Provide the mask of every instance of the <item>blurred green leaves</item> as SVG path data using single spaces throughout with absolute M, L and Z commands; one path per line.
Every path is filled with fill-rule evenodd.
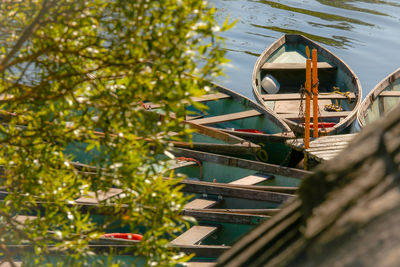
M 169 166 L 160 156 L 169 148 L 170 132 L 176 132 L 180 137 L 191 133 L 181 122 L 185 113 L 184 102 L 191 102 L 190 97 L 202 95 L 208 80 L 222 74 L 221 65 L 225 61 L 219 33 L 231 27 L 227 19 L 222 26 L 217 26 L 213 16 L 215 9 L 208 7 L 206 2 L 194 0 L 136 1 L 123 1 L 40 0 L 36 1 L 3 1 L 0 6 L 0 97 L 1 112 L 0 141 L 0 163 L 2 167 L 1 186 L 9 194 L 0 204 L 0 245 L 5 248 L 6 260 L 11 260 L 16 251 L 6 251 L 9 244 L 31 244 L 36 255 L 31 263 L 37 264 L 45 262 L 59 265 L 64 263 L 49 260 L 50 247 L 69 255 L 64 264 L 83 265 L 87 263 L 82 257 L 91 255 L 89 244 L 112 226 L 125 227 L 144 235 L 144 241 L 132 251 L 132 255 L 145 256 L 147 264 L 170 265 L 189 259 L 166 246 L 169 239 L 181 230 L 186 221 L 180 214 L 187 199 L 176 185 L 179 178 L 168 180 L 162 178 Z M 99 219 L 92 215 L 90 210 L 82 211 L 73 201 L 92 192 L 105 192 L 114 187 L 121 188 L 124 193 L 113 199 L 113 206 L 107 201 L 100 202 L 98 207 L 108 214 Z M 156 102 L 167 116 L 163 119 L 142 107 L 145 101 Z M 22 224 L 16 220 L 16 215 L 33 215 L 37 217 Z M 178 115 L 176 120 L 168 119 L 171 113 Z M 90 165 L 74 165 L 73 160 Z

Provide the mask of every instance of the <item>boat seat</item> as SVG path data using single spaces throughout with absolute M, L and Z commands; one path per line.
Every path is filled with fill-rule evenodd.
M 254 174 L 256 175 L 250 175 L 248 176 L 237 180 L 229 183 L 229 184 L 238 185 L 255 185 L 262 182 L 267 180 L 267 179 L 271 177 L 265 177 L 260 175 Z
M 212 234 L 217 230 L 217 227 L 209 226 L 193 226 L 188 230 L 183 233 L 172 241 L 171 240 L 171 244 L 176 245 L 195 245 L 195 244 L 200 242 L 205 239 Z
M 82 203 L 97 204 L 102 201 L 106 200 L 119 194 L 124 190 L 117 188 L 111 188 L 110 190 L 106 192 L 102 191 L 101 190 L 97 191 L 97 197 L 96 199 L 96 195 L 94 192 L 90 192 L 87 196 L 79 198 L 74 201 L 77 203 Z
M 306 69 L 306 63 L 275 63 L 267 62 L 266 64 L 265 62 L 261 68 L 263 70 L 299 70 Z M 318 69 L 336 69 L 336 67 L 327 62 L 318 62 L 317 65 Z
M 300 93 L 288 93 L 284 94 L 263 94 L 261 98 L 265 101 L 282 101 L 294 100 L 298 100 L 302 99 Z M 349 98 L 341 94 L 334 93 L 330 94 L 324 94 L 326 93 L 322 94 L 318 94 L 318 100 L 327 99 L 347 99 Z M 354 93 L 350 93 L 349 95 L 351 99 L 355 99 L 355 95 Z
M 214 206 L 219 202 L 217 201 L 216 201 L 205 199 L 197 198 L 187 203 L 184 207 L 184 209 L 205 209 L 210 208 Z
M 198 97 L 191 97 L 191 100 L 195 102 L 204 102 L 217 100 L 231 98 L 231 96 L 223 93 L 214 93 L 212 94 L 208 94 Z M 155 103 L 148 102 L 144 103 L 148 109 L 154 109 L 162 107 L 160 106 L 162 105 Z M 184 101 L 184 103 L 189 103 L 186 101 Z
M 400 91 L 382 91 L 379 95 L 379 96 L 386 97 L 400 97 Z
M 348 111 L 332 112 L 324 111 L 319 113 L 322 113 L 320 114 L 319 114 L 319 118 L 323 119 L 326 118 L 338 118 L 347 117 L 351 112 L 352 111 Z M 279 117 L 292 120 L 299 119 L 298 113 L 290 113 L 286 114 L 279 114 Z M 311 114 L 311 119 L 313 116 L 313 114 Z
M 247 110 L 249 111 L 245 111 L 234 113 L 210 117 L 200 119 L 192 120 L 190 122 L 203 125 L 212 124 L 230 121 L 242 119 L 261 115 L 261 113 L 255 110 Z
M 191 97 L 192 101 L 199 102 L 203 102 L 217 100 L 224 99 L 232 97 L 228 95 L 223 93 L 215 93 L 213 94 L 208 94 L 198 97 Z

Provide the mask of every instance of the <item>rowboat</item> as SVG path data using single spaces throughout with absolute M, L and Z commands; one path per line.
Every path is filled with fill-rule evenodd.
M 213 87 L 208 94 L 198 97 L 192 97 L 192 101 L 200 103 L 204 105 L 206 109 L 202 110 L 195 106 L 188 103 L 186 110 L 187 111 L 186 120 L 194 125 L 205 126 L 239 137 L 256 144 L 260 144 L 261 148 L 257 153 L 257 159 L 266 162 L 287 165 L 290 151 L 288 147 L 283 144 L 288 138 L 294 138 L 294 134 L 286 123 L 278 117 L 272 115 L 261 106 L 248 98 L 227 88 L 213 83 Z M 147 103 L 147 108 L 155 110 L 160 106 L 153 103 Z
M 375 87 L 366 97 L 363 101 L 358 111 L 357 118 L 359 124 L 361 128 L 372 123 L 387 114 L 392 110 L 399 104 L 400 96 L 400 68 L 399 68 L 384 79 L 378 84 Z
M 302 88 L 305 84 L 306 52 L 308 46 L 310 50 L 316 48 L 318 60 L 318 118 L 318 127 L 321 135 L 329 135 L 348 132 L 356 117 L 357 110 L 360 105 L 362 94 L 360 82 L 352 70 L 340 59 L 331 52 L 309 39 L 301 35 L 286 34 L 281 37 L 263 52 L 256 62 L 252 75 L 252 84 L 254 96 L 260 104 L 264 106 L 266 110 L 285 121 L 293 131 L 299 134 L 304 134 L 304 92 Z
M 208 261 L 215 261 L 223 252 L 227 251 L 234 242 L 271 216 L 259 215 L 233 214 L 213 213 L 206 211 L 199 211 L 191 216 L 197 218 L 197 224 L 192 223 L 182 228 L 181 232 L 176 236 L 169 237 L 170 241 L 168 245 L 188 254 L 194 253 L 195 257 L 191 260 Z M 141 232 L 134 231 L 134 235 L 128 225 L 115 222 L 105 230 L 107 234 L 98 239 L 91 242 L 90 247 L 94 254 L 91 257 L 97 258 L 103 256 L 104 252 L 112 253 L 117 256 L 117 260 L 121 255 L 131 256 L 136 247 L 140 244 Z M 110 218 L 115 219 L 115 215 L 108 214 L 106 209 L 97 207 L 97 205 L 85 203 L 70 204 L 73 205 L 78 205 L 81 209 L 89 212 L 93 223 L 102 223 Z M 37 218 L 38 214 L 45 212 L 41 207 L 40 202 L 37 202 L 37 210 L 33 211 L 28 215 L 17 215 L 13 218 L 22 225 L 29 221 Z M 5 240 L 8 249 L 14 249 L 17 255 L 20 254 L 18 258 L 23 260 L 24 255 L 31 247 L 28 242 L 23 245 L 19 244 L 15 244 L 10 240 Z M 143 261 L 145 257 L 137 256 L 135 257 L 130 257 L 128 261 Z M 61 250 L 54 255 L 63 256 Z M 138 231 L 146 232 L 145 228 Z M 132 240 L 131 236 L 136 236 Z

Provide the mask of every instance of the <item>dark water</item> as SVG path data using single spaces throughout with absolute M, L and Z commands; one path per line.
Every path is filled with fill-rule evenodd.
M 305 35 L 329 49 L 347 63 L 353 70 L 361 81 L 364 96 L 381 80 L 400 66 L 400 1 L 394 0 L 284 0 L 277 1 L 257 0 L 210 0 L 218 8 L 217 18 L 221 24 L 229 14 L 231 21 L 237 19 L 236 26 L 228 32 L 223 34 L 226 39 L 227 57 L 231 60 L 230 65 L 225 71 L 228 77 L 219 81 L 228 87 L 253 99 L 251 87 L 251 73 L 256 60 L 261 52 L 284 33 L 296 33 Z

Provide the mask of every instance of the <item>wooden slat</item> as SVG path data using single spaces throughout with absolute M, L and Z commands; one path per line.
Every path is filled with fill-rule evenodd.
M 213 94 L 207 94 L 200 97 L 192 97 L 191 100 L 197 102 L 204 102 L 216 100 L 225 99 L 232 97 L 228 95 L 223 93 L 215 93 Z M 145 105 L 148 109 L 155 109 L 161 107 L 161 105 L 157 103 L 146 102 Z M 188 101 L 184 101 L 185 104 L 188 104 Z
M 216 265 L 216 263 L 214 262 L 187 262 L 186 265 L 188 267 L 212 267 Z
M 205 209 L 210 208 L 214 206 L 219 202 L 211 200 L 197 198 L 187 203 L 184 207 L 186 209 Z
M 286 142 L 287 145 L 297 150 L 301 150 L 311 158 L 313 158 L 318 161 L 323 161 L 328 160 L 334 157 L 346 148 L 348 145 L 357 134 L 358 133 L 347 134 L 331 136 L 327 136 L 321 137 L 310 142 L 310 148 L 304 151 L 304 144 L 302 139 L 297 139 L 291 143 L 290 141 Z
M 400 97 L 400 91 L 382 91 L 379 95 L 379 96 L 386 97 Z
M 169 161 L 170 165 L 169 170 L 171 170 L 186 167 L 197 165 L 197 163 L 193 161 L 176 160 L 171 160 Z
M 352 112 L 350 111 L 341 111 L 339 112 L 321 112 L 321 115 L 320 113 L 319 118 L 337 118 L 346 117 Z M 286 119 L 299 119 L 298 113 L 294 113 L 290 114 L 279 114 L 279 117 Z M 311 118 L 313 117 L 311 114 Z
M 228 95 L 223 93 L 215 93 L 213 94 L 207 94 L 200 97 L 191 97 L 192 101 L 199 102 L 203 102 L 217 100 L 224 99 L 232 97 Z
M 229 184 L 240 185 L 254 185 L 262 182 L 267 180 L 268 178 L 262 176 L 256 175 L 251 175 L 234 181 L 229 183 Z
M 299 70 L 304 69 L 305 71 L 306 65 L 305 63 L 274 63 L 266 62 L 268 63 L 264 63 L 262 67 L 263 70 Z M 320 69 L 335 69 L 335 67 L 329 63 L 327 62 L 318 62 L 317 66 L 319 70 Z
M 96 204 L 100 202 L 115 196 L 121 193 L 122 191 L 122 189 L 116 188 L 111 188 L 110 190 L 106 192 L 102 191 L 99 190 L 97 193 L 97 197 L 96 199 L 96 194 L 93 192 L 89 193 L 86 197 L 82 197 L 74 201 L 77 203 L 91 203 Z
M 289 93 L 285 94 L 263 94 L 262 97 L 264 101 L 282 101 L 287 100 L 285 101 L 292 100 L 298 100 L 302 99 L 300 93 Z M 347 99 L 349 98 L 343 95 L 334 93 L 330 94 L 324 94 L 326 93 L 322 94 L 318 94 L 318 100 L 335 99 Z M 355 98 L 355 94 L 350 92 L 349 96 L 353 99 Z
M 255 110 L 247 110 L 249 111 L 244 111 L 240 112 L 227 114 L 218 116 L 203 118 L 204 119 L 191 120 L 190 122 L 192 123 L 205 125 L 218 123 L 230 121 L 247 118 L 261 115 L 261 113 Z
M 200 242 L 209 236 L 217 230 L 217 227 L 207 226 L 193 226 L 188 230 L 177 237 L 172 241 L 171 240 L 171 244 L 178 245 L 194 245 L 199 242 Z

